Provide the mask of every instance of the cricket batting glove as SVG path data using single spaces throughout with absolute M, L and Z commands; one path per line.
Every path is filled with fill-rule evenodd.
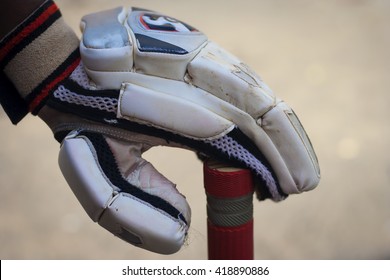
M 142 158 L 142 153 L 154 146 L 172 146 L 193 150 L 203 157 L 212 158 L 252 170 L 256 183 L 257 196 L 260 200 L 269 199 L 280 202 L 289 195 L 311 190 L 319 183 L 320 173 L 317 159 L 310 142 L 296 115 L 286 103 L 276 97 L 257 75 L 244 63 L 208 39 L 204 34 L 188 24 L 149 10 L 116 8 L 84 16 L 81 22 L 82 35 L 81 42 L 63 21 L 57 7 L 52 1 L 48 1 L 1 42 L 0 64 L 11 96 L 1 103 L 13 122 L 17 123 L 29 111 L 41 117 L 53 131 L 56 138 L 61 144 L 59 163 L 66 180 L 91 219 L 117 236 L 132 244 L 157 253 L 168 254 L 178 251 L 184 242 L 190 223 L 190 208 L 183 195 L 178 192 L 175 185 L 158 172 L 153 166 Z M 14 111 L 15 103 L 22 109 Z

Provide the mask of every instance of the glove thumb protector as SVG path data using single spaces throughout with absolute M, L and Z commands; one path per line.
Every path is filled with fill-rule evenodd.
M 190 208 L 185 199 L 177 190 L 175 185 L 158 172 L 150 163 L 143 159 L 141 155 L 147 148 L 145 144 L 119 140 L 96 133 L 72 131 L 63 141 L 60 152 L 59 163 L 64 176 L 75 194 L 91 219 L 119 237 L 130 243 L 145 249 L 159 253 L 169 254 L 178 251 L 183 243 L 190 224 Z

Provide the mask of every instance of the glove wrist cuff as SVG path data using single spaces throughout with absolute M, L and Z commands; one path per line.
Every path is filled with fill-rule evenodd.
M 34 114 L 37 114 L 46 99 L 59 83 L 69 76 L 79 63 L 79 41 L 76 35 L 73 31 L 65 22 L 62 17 L 59 9 L 53 1 L 49 0 L 36 9 L 31 15 L 4 38 L 0 41 L 0 67 L 5 75 L 15 88 L 14 94 L 18 94 L 25 103 L 23 107 Z

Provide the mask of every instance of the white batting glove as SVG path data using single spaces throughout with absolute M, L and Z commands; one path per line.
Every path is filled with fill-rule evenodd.
M 46 121 L 55 134 L 57 140 L 62 142 L 59 161 L 64 176 L 85 210 L 94 221 L 121 238 L 141 248 L 164 254 L 175 253 L 183 245 L 190 223 L 190 207 L 174 185 L 142 158 L 142 153 L 153 146 L 162 145 L 179 147 L 192 150 L 205 157 L 210 157 L 249 169 L 253 172 L 257 185 L 257 192 L 259 200 L 270 199 L 280 202 L 289 195 L 310 190 L 317 186 L 320 176 L 318 162 L 309 139 L 295 114 L 285 102 L 276 98 L 271 91 L 247 65 L 212 42 L 201 32 L 182 22 L 155 12 L 139 9 L 118 8 L 84 16 L 81 23 L 83 35 L 80 44 L 81 61 L 51 89 L 46 97 L 34 102 L 32 111 Z

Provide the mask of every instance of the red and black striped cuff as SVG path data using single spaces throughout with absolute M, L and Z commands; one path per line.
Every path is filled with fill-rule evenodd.
M 0 66 L 2 73 L 14 86 L 14 91 L 5 93 L 0 100 L 6 111 L 15 111 L 15 107 L 11 110 L 7 110 L 6 107 L 19 105 L 36 115 L 43 105 L 45 100 L 58 85 L 71 74 L 80 62 L 79 48 L 79 41 L 76 35 L 62 18 L 60 10 L 54 2 L 50 0 L 44 3 L 36 10 L 24 21 L 4 38 L 0 42 Z M 7 104 L 7 96 L 17 94 L 22 98 L 10 98 L 14 100 L 20 100 L 16 103 L 13 101 Z

